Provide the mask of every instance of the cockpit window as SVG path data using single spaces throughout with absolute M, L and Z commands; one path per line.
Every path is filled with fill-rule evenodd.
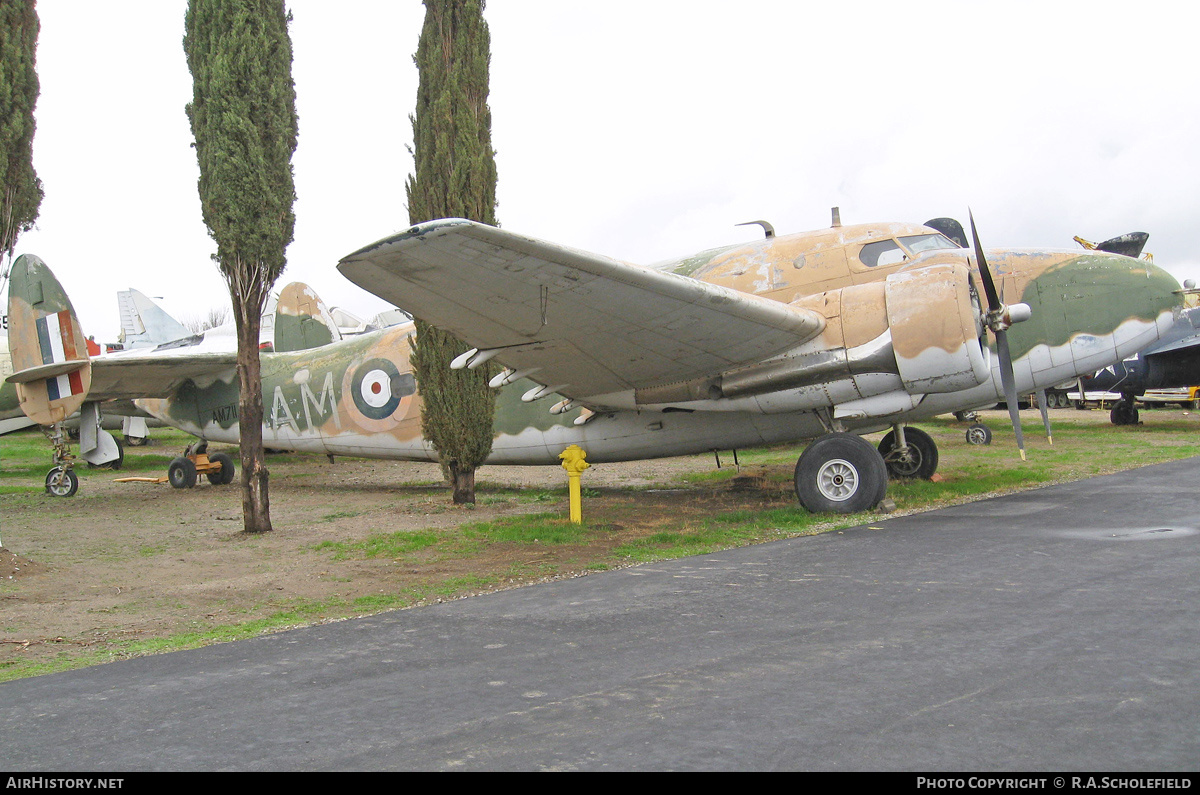
M 939 233 L 933 233 L 899 237 L 900 241 L 908 251 L 915 254 L 926 251 L 945 249 L 959 249 L 958 245 L 945 236 Z
M 867 267 L 874 267 L 895 264 L 903 261 L 906 255 L 903 249 L 892 239 L 865 244 L 859 253 L 859 260 Z

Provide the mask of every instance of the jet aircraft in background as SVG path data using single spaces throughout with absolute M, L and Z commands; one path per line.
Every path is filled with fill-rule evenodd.
M 814 439 L 796 463 L 795 487 L 799 500 L 808 510 L 850 512 L 871 508 L 885 496 L 888 476 L 931 477 L 938 462 L 933 439 L 907 423 L 1013 396 L 1095 371 L 1164 336 L 1182 310 L 1176 281 L 1154 265 L 1105 252 L 984 250 L 976 238 L 970 251 L 925 224 L 889 223 L 842 226 L 836 219 L 831 229 L 778 237 L 765 222 L 766 239 L 715 249 L 652 267 L 640 267 L 460 219 L 425 222 L 346 256 L 338 267 L 352 282 L 476 346 L 453 364 L 473 368 L 492 358 L 507 367 L 492 383 L 499 391 L 491 463 L 557 464 L 563 448 L 577 443 L 594 464 Z M 402 325 L 309 350 L 263 355 L 264 445 L 274 448 L 404 460 L 437 460 L 420 431 L 420 401 L 409 363 L 413 327 Z M 96 360 L 88 399 L 139 397 L 138 406 L 166 422 L 208 440 L 237 442 L 237 388 L 232 363 L 182 353 L 167 359 Z M 55 306 L 29 304 L 14 312 L 26 330 Z M 891 428 L 877 449 L 859 435 Z M 53 279 L 40 260 L 25 258 L 31 272 Z M 15 380 L 39 384 L 35 363 Z

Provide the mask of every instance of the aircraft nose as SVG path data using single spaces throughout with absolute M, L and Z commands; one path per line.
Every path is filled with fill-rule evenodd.
M 1093 371 L 1127 357 L 1161 338 L 1172 326 L 1183 303 L 1179 284 L 1170 274 L 1147 261 L 1100 251 L 1024 252 L 1009 251 L 995 258 L 1001 285 L 1015 289 L 1004 297 L 1007 303 L 1018 300 L 1031 306 L 1030 319 L 1012 326 L 1010 340 L 1015 358 L 1044 345 L 1052 359 L 1062 360 L 1068 354 L 1078 373 Z

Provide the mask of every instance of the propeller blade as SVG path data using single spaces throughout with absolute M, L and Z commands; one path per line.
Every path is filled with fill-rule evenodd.
M 1002 316 L 1008 314 L 998 294 L 983 252 L 972 213 L 969 209 L 969 217 L 973 244 L 981 279 L 989 306 L 987 322 L 996 339 L 1002 385 L 1021 459 L 1026 460 L 1022 430 L 1020 421 L 1012 359 L 1008 343 L 1006 330 L 1014 319 L 1006 319 Z M 1028 317 L 1028 312 L 1019 312 L 1019 321 Z M 1022 307 L 1028 311 L 1027 305 L 1017 304 L 1013 307 Z
M 1021 459 L 1026 460 L 1016 389 L 1011 357 L 1008 344 L 1006 332 L 1002 331 L 995 333 L 1000 364 L 1001 378 L 1009 413 Z
M 1003 307 L 998 294 L 983 252 L 972 213 L 969 209 L 969 220 L 971 228 L 972 240 L 980 273 L 988 303 L 989 312 L 995 312 Z
M 1048 414 L 1047 396 L 1044 389 L 1040 389 L 1036 392 L 1039 405 L 1040 411 L 1048 442 L 1052 446 L 1053 444 L 1051 426 Z

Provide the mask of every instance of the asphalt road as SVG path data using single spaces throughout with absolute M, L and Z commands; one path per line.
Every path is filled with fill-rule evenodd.
M 1200 764 L 1200 605 L 1199 458 L 830 533 L 623 570 L 193 650 L 0 684 L 0 770 L 46 771 L 212 770 L 701 770 L 768 769 L 1022 771 L 1188 771 Z

